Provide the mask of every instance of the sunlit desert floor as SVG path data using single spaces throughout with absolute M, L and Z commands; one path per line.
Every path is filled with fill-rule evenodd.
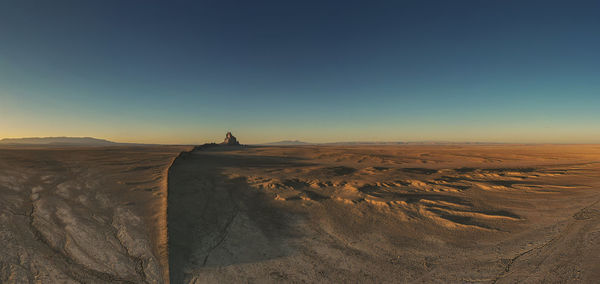
M 126 147 L 62 149 L 0 148 L 0 267 L 0 283 L 106 283 L 111 282 L 134 283 L 240 283 L 306 282 L 347 283 L 558 283 L 571 282 L 594 283 L 600 278 L 600 145 L 401 145 L 381 146 L 210 147 L 190 152 L 184 147 Z
M 169 225 L 171 278 L 173 283 L 312 282 L 349 283 L 381 282 L 390 283 L 424 282 L 453 283 L 479 282 L 484 283 L 597 282 L 600 276 L 600 146 L 504 146 L 475 145 L 471 146 L 394 146 L 348 147 L 332 146 L 220 148 L 197 151 L 183 156 L 174 163 L 169 176 Z

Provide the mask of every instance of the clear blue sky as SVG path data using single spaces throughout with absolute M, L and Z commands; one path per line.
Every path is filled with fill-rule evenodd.
M 410 141 L 429 140 L 462 141 L 600 143 L 600 1 L 346 1 L 69 1 L 0 0 L 0 137 L 47 136 L 91 136 L 119 141 L 166 143 L 200 143 L 222 139 L 226 130 L 232 130 L 242 142 L 253 143 L 291 139 L 319 142 L 332 141 Z

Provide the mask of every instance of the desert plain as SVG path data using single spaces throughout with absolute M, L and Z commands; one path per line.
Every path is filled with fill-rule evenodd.
M 600 277 L 600 145 L 456 145 L 382 145 L 220 146 L 192 148 L 185 146 L 45 147 L 3 146 L 0 151 L 0 277 L 2 283 L 424 283 L 595 283 Z

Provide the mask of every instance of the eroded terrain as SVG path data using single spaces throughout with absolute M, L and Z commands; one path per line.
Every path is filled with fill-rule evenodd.
M 174 163 L 169 176 L 169 212 L 170 266 L 172 283 L 305 282 L 440 282 L 444 283 L 583 282 L 591 283 L 600 277 L 600 146 L 511 145 L 413 146 L 328 146 L 209 148 L 183 155 Z
M 60 148 L 6 147 L 0 150 L 0 252 L 0 283 L 164 283 L 168 276 L 165 215 L 167 170 L 171 162 L 184 147 L 148 147 Z
M 35 148 L 27 147 L 0 148 L 0 279 L 1 283 L 203 283 L 345 282 L 420 283 L 563 283 L 567 282 L 594 283 L 600 276 L 600 145 L 402 145 L 398 146 L 302 146 L 286 147 L 216 146 L 188 152 L 186 147 Z

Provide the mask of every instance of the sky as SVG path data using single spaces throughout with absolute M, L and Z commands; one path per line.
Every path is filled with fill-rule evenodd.
M 287 140 L 318 142 L 353 141 L 420 141 L 550 143 L 600 143 L 600 1 L 530 1 L 524 0 L 478 1 L 352 1 L 244 1 L 143 1 L 139 0 L 63 1 L 0 0 L 0 137 L 89 136 L 123 142 L 193 144 L 223 140 L 226 131 L 232 131 L 242 143 L 260 143 Z

